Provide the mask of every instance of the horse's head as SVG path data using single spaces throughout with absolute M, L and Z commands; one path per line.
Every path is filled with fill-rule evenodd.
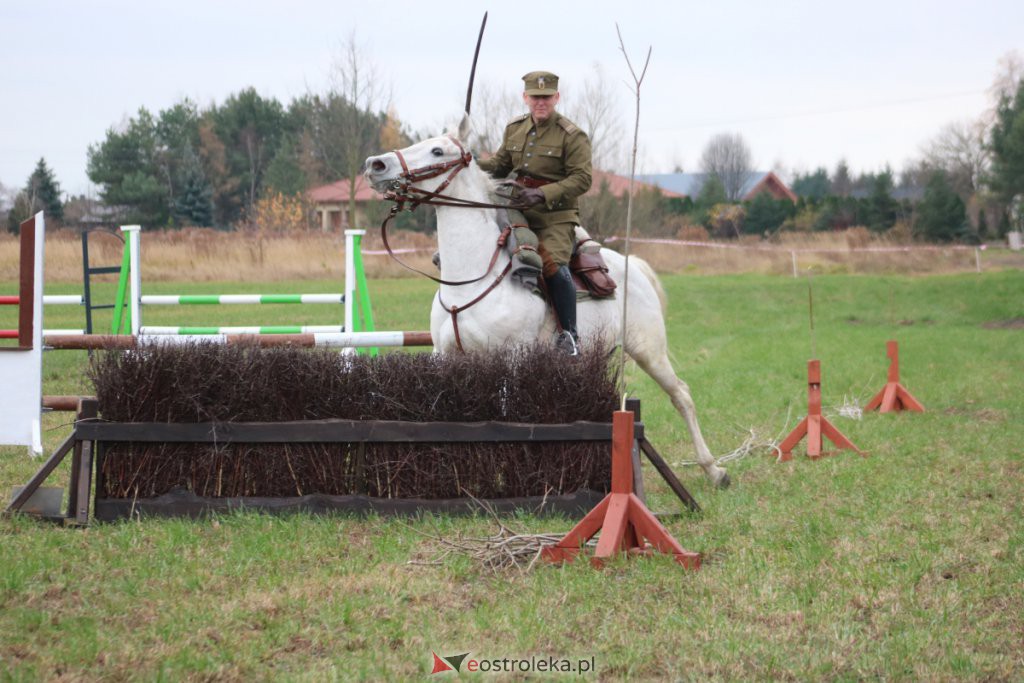
M 377 192 L 393 192 L 412 187 L 428 193 L 443 189 L 459 171 L 471 164 L 472 156 L 454 135 L 449 134 L 427 139 L 405 148 L 367 158 L 364 165 L 364 175 Z

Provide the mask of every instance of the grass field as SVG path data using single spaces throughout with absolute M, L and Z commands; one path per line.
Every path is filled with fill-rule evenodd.
M 870 456 L 842 452 L 824 460 L 777 463 L 767 449 L 730 464 L 733 487 L 712 491 L 698 469 L 680 464 L 692 456 L 685 428 L 650 381 L 630 369 L 629 389 L 643 399 L 648 435 L 704 508 L 702 515 L 675 514 L 663 520 L 684 547 L 704 553 L 704 568 L 690 573 L 664 560 L 619 561 L 598 572 L 585 564 L 495 574 L 464 557 L 450 556 L 437 565 L 408 563 L 437 556 L 434 537 L 480 537 L 494 532 L 492 520 L 431 517 L 411 521 L 333 517 L 234 515 L 203 521 L 140 521 L 69 530 L 23 518 L 0 519 L 0 680 L 369 680 L 429 678 L 433 656 L 470 653 L 470 659 L 553 657 L 594 661 L 596 679 L 1021 680 L 1024 676 L 1024 429 L 1024 331 L 1024 272 L 1009 271 L 924 277 L 824 275 L 813 278 L 815 338 L 808 331 L 808 280 L 756 275 L 666 276 L 669 331 L 677 370 L 691 385 L 708 443 L 718 455 L 735 449 L 751 428 L 773 438 L 787 432 L 806 411 L 806 362 L 813 346 L 822 362 L 824 408 L 832 414 L 846 400 L 863 403 L 886 382 L 885 340 L 899 339 L 903 382 L 928 409 L 925 414 L 865 415 L 861 421 L 833 416 L 834 423 Z M 329 323 L 340 320 L 340 306 L 147 308 L 149 324 Z M 372 281 L 379 328 L 426 329 L 431 287 L 417 279 Z M 152 284 L 147 293 L 336 292 L 336 282 Z M 46 394 L 90 392 L 83 379 L 84 353 L 48 354 L 43 376 Z M 19 448 L 0 448 L 0 488 L 24 482 L 38 466 Z M 644 469 L 649 501 L 655 511 L 680 513 L 680 506 L 652 469 Z M 520 516 L 506 522 L 522 532 L 565 532 L 574 520 Z M 81 327 L 81 311 L 48 307 L 47 327 Z M 45 439 L 50 450 L 67 432 L 68 414 L 47 415 Z M 71 284 L 47 293 L 76 292 Z

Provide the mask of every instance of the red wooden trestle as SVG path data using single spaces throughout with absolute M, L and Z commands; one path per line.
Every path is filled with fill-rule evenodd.
M 919 412 L 925 412 L 923 405 L 900 383 L 898 353 L 898 343 L 894 340 L 889 340 L 887 344 L 887 354 L 890 360 L 887 383 L 864 408 L 865 411 L 878 409 L 880 413 L 905 410 Z
M 786 438 L 779 445 L 780 461 L 788 461 L 792 459 L 792 449 L 807 435 L 807 456 L 813 460 L 830 454 L 823 451 L 823 436 L 827 438 L 840 449 L 852 450 L 866 457 L 866 453 L 862 452 L 821 413 L 821 378 L 820 361 L 816 359 L 808 361 L 808 414 Z
M 591 562 L 596 567 L 602 566 L 605 560 L 621 553 L 649 555 L 656 551 L 670 555 L 685 568 L 698 569 L 701 563 L 701 554 L 683 549 L 634 493 L 634 486 L 632 451 L 634 442 L 634 413 L 630 411 L 615 411 L 613 415 L 611 492 L 597 505 L 559 542 L 542 550 L 542 558 L 550 562 L 573 561 L 583 545 L 600 531 L 601 535 Z

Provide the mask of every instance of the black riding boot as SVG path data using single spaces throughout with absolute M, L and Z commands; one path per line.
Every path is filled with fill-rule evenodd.
M 562 330 L 556 342 L 556 347 L 568 355 L 575 356 L 579 354 L 578 345 L 578 336 L 576 324 L 576 290 L 567 265 L 561 265 L 554 275 L 545 279 L 552 302 Z

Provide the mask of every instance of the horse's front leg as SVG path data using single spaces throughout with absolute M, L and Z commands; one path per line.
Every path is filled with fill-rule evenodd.
M 713 484 L 721 489 L 729 486 L 731 480 L 726 470 L 717 464 L 704 439 L 697 420 L 696 409 L 687 384 L 676 375 L 666 354 L 662 352 L 657 354 L 631 354 L 643 370 L 657 382 L 669 396 L 674 406 L 686 422 L 696 453 L 697 461 Z

